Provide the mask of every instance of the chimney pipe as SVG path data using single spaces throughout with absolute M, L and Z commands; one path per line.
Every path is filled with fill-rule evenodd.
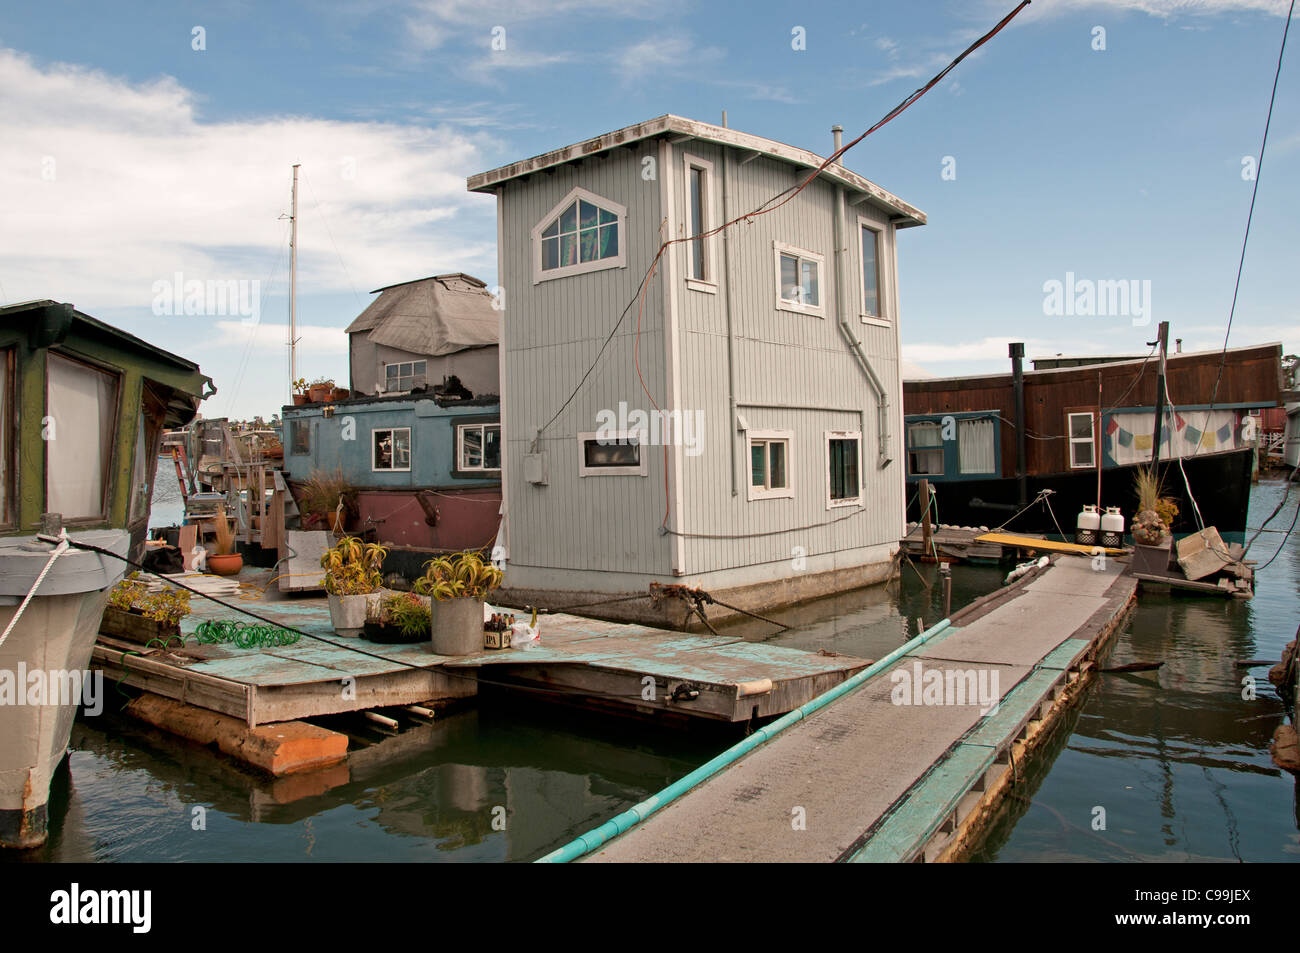
M 842 147 L 842 136 L 843 128 L 839 123 L 832 126 L 834 153 L 838 153 Z M 842 164 L 837 157 L 836 162 Z
M 728 119 L 727 112 L 724 108 L 722 111 L 722 128 L 728 128 Z
M 1027 478 L 1026 461 L 1027 457 L 1026 438 L 1025 403 L 1023 372 L 1024 343 L 1009 343 L 1009 356 L 1012 361 L 1014 396 L 1015 402 L 1016 458 L 1016 473 L 1018 485 L 1018 499 L 1020 507 L 1027 505 Z
M 1176 353 L 1182 353 L 1182 338 L 1176 338 Z

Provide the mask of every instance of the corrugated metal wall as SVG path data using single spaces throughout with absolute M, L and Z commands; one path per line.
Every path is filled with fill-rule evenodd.
M 901 527 L 903 477 L 896 422 L 891 437 L 894 461 L 885 471 L 876 467 L 877 428 L 876 401 L 837 326 L 834 232 L 835 188 L 818 180 L 780 209 L 728 230 L 728 278 L 714 295 L 687 289 L 680 279 L 677 297 L 683 359 L 682 407 L 703 410 L 706 428 L 702 454 L 683 457 L 682 532 L 696 534 L 745 536 L 739 540 L 689 539 L 684 567 L 689 574 L 790 559 L 796 545 L 809 557 L 895 541 Z M 897 323 L 887 328 L 862 323 L 858 215 L 883 226 L 880 278 L 890 317 L 897 316 L 897 297 L 893 284 L 893 231 L 882 212 L 861 206 L 846 211 L 847 254 L 843 257 L 850 323 L 892 400 L 891 424 L 901 402 L 897 355 Z M 731 292 L 738 409 L 752 430 L 792 430 L 790 471 L 793 499 L 748 500 L 748 444 L 729 423 L 727 405 L 726 293 Z M 800 181 L 808 173 L 764 157 L 740 165 L 734 150 L 727 159 L 727 209 L 714 202 L 715 216 L 736 217 Z M 775 241 L 824 256 L 820 290 L 824 318 L 777 309 Z M 861 468 L 865 507 L 827 509 L 826 430 L 862 430 Z M 674 151 L 676 183 L 674 223 L 686 221 L 683 151 L 713 162 L 713 194 L 721 198 L 724 149 L 691 142 Z M 729 440 L 736 440 L 736 493 L 733 497 Z M 687 246 L 678 246 L 678 275 L 685 275 Z M 723 259 L 720 237 L 713 257 L 720 271 Z M 762 404 L 807 408 L 783 409 Z
M 819 180 L 782 208 L 731 230 L 728 279 L 712 294 L 687 288 L 687 245 L 677 245 L 646 295 L 640 354 L 643 378 L 659 407 L 673 407 L 665 360 L 662 283 L 671 279 L 676 318 L 681 412 L 703 412 L 702 453 L 689 455 L 679 448 L 682 481 L 669 525 L 687 534 L 742 536 L 735 540 L 687 538 L 682 545 L 684 575 L 790 560 L 796 545 L 809 557 L 894 542 L 902 531 L 904 482 L 893 231 L 884 212 L 864 205 L 846 210 L 846 266 L 851 322 L 891 399 L 891 465 L 878 470 L 876 400 L 836 325 L 834 218 L 835 188 Z M 722 220 L 723 148 L 692 141 L 670 147 L 670 168 L 659 168 L 655 181 L 643 178 L 643 158 L 660 156 L 657 142 L 505 183 L 502 195 L 502 279 L 507 291 L 504 374 L 511 565 L 672 575 L 674 541 L 658 532 L 665 512 L 665 458 L 661 447 L 650 450 L 648 477 L 578 477 L 577 432 L 597 430 L 596 412 L 627 402 L 630 408 L 652 409 L 632 366 L 636 303 L 582 391 L 542 437 L 538 446 L 548 454 L 549 486 L 537 488 L 524 481 L 522 455 L 531 449 L 535 432 L 556 412 L 591 365 L 608 331 L 635 293 L 659 242 L 661 188 L 672 196 L 671 235 L 686 235 L 684 152 L 712 162 L 712 225 Z M 628 207 L 627 267 L 533 284 L 530 231 L 577 185 Z M 729 420 L 726 295 L 731 287 L 739 409 L 751 428 L 793 431 L 790 466 L 794 499 L 747 500 L 748 446 Z M 821 286 L 825 317 L 778 311 L 774 240 L 823 255 Z M 808 173 L 763 157 L 741 165 L 734 150 L 727 159 L 727 215 L 746 211 L 790 187 Z M 827 508 L 827 430 L 862 430 L 861 468 L 865 507 Z M 882 225 L 880 279 L 892 324 L 884 328 L 861 323 L 859 215 Z M 717 238 L 711 255 L 716 275 L 724 268 L 722 240 Z M 730 439 L 736 439 L 736 496 L 732 495 Z
M 506 475 L 510 505 L 510 562 L 517 566 L 671 574 L 671 542 L 658 531 L 665 505 L 663 454 L 651 451 L 647 476 L 608 476 L 579 478 L 577 433 L 596 431 L 598 410 L 617 410 L 620 400 L 635 408 L 649 408 L 632 359 L 638 312 L 635 300 L 643 275 L 659 244 L 659 181 L 641 178 L 642 158 L 657 156 L 657 144 L 650 142 L 506 183 L 502 195 L 502 281 L 506 296 L 505 325 Z M 533 283 L 530 231 L 577 185 L 628 208 L 623 236 L 628 266 Z M 661 403 L 665 385 L 660 284 L 653 280 L 647 292 L 641 326 L 640 367 L 647 387 Z M 550 485 L 538 488 L 525 481 L 520 457 L 531 449 L 537 431 L 558 411 L 594 362 L 604 340 L 630 301 L 632 306 L 582 390 L 543 434 L 537 448 L 547 453 Z

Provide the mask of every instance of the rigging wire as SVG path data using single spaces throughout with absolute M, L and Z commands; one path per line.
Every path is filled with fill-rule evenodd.
M 693 242 L 714 236 L 742 222 L 749 225 L 755 217 L 773 212 L 791 201 L 829 167 L 838 162 L 843 155 L 867 137 L 897 117 L 940 82 L 962 61 L 996 35 L 1032 1 L 1023 1 L 986 33 L 977 39 L 943 69 L 922 86 L 915 90 L 871 127 L 836 150 L 816 167 L 795 187 L 788 188 L 766 200 L 758 206 L 713 228 L 694 235 L 663 240 L 652 259 L 637 292 L 624 308 L 593 363 L 555 415 L 535 433 L 534 444 L 574 398 L 598 363 L 606 347 L 633 304 L 639 303 L 637 337 L 634 347 L 634 361 L 642 387 L 650 401 L 658 408 L 642 377 L 639 364 L 640 319 L 649 282 L 665 252 L 674 244 Z M 665 514 L 661 526 L 661 532 L 676 535 L 697 535 L 679 533 L 668 528 L 669 500 L 666 491 Z M 664 447 L 666 490 L 667 485 L 667 443 Z

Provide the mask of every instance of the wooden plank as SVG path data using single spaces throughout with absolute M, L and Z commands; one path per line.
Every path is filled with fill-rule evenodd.
M 1093 555 L 1099 550 L 1108 555 L 1123 555 L 1125 550 L 1119 549 L 1048 540 L 1013 533 L 989 532 L 976 537 L 976 541 L 981 542 L 997 543 L 1003 545 L 1029 549 L 1086 555 Z
M 873 833 L 865 845 L 847 860 L 854 863 L 892 863 L 909 861 L 917 855 L 927 842 L 950 818 L 962 797 L 974 787 L 993 764 L 994 754 L 992 749 L 978 745 L 964 745 L 959 746 L 933 768 L 898 804 L 895 809 Z

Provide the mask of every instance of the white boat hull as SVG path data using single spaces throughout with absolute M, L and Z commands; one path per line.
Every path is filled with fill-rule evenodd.
M 88 696 L 85 686 L 93 647 L 111 587 L 123 577 L 125 563 L 97 554 L 75 551 L 59 558 L 0 649 L 0 847 L 23 848 L 37 847 L 47 839 L 47 805 L 51 778 L 66 754 L 71 727 L 81 701 Z M 0 633 L 6 628 L 49 555 L 50 547 L 22 549 L 21 540 L 5 540 L 0 549 Z M 99 531 L 75 536 L 125 556 L 130 538 L 124 531 Z M 90 681 L 89 693 L 103 705 L 102 682 Z

